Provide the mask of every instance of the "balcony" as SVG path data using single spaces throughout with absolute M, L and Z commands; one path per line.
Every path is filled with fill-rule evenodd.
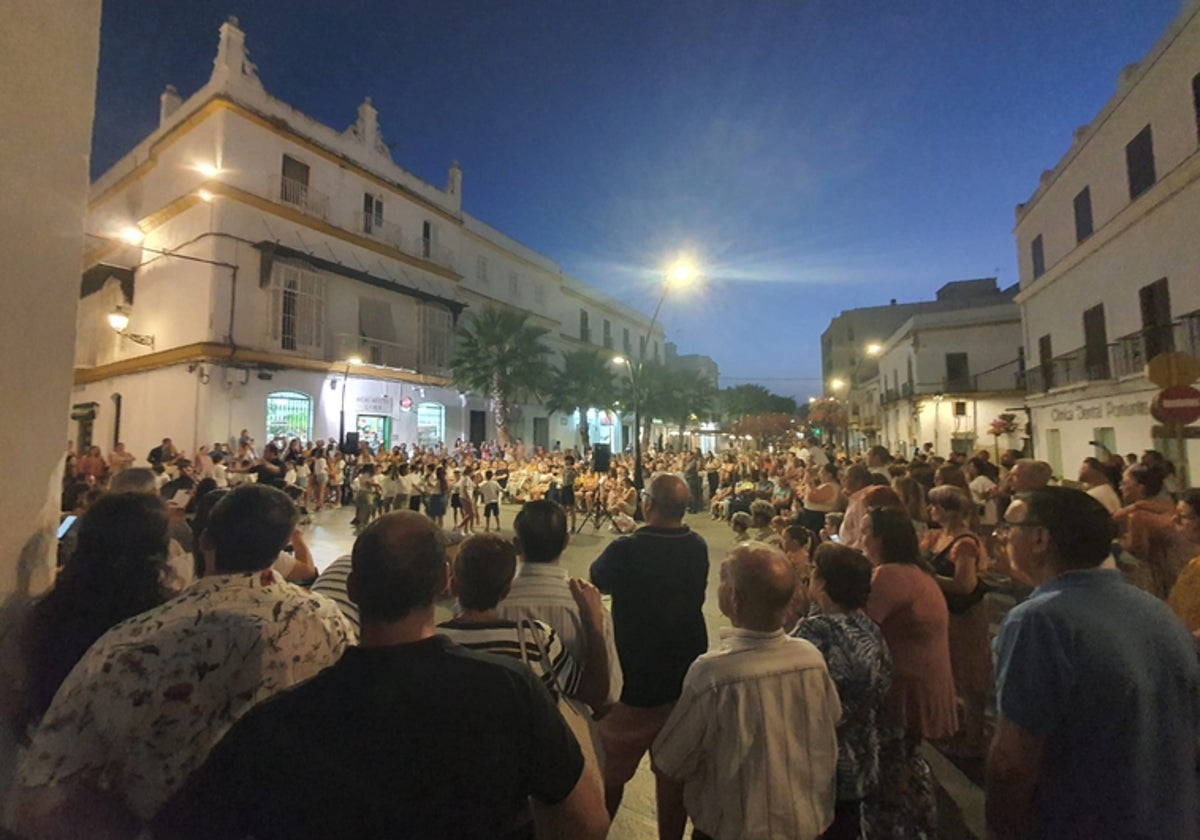
M 1056 357 L 1027 372 L 1027 393 L 1034 394 L 1071 385 L 1144 375 L 1147 362 L 1158 354 L 1177 350 L 1194 355 L 1200 354 L 1200 312 L 1187 314 L 1169 326 L 1148 328 L 1119 338 L 1102 348 L 1095 348 L 1091 354 L 1085 346 Z
M 388 246 L 399 249 L 403 249 L 403 240 L 402 231 L 399 225 L 393 222 L 379 219 L 373 213 L 365 212 L 360 212 L 351 217 L 350 229 L 364 234 Z
M 435 240 L 421 235 L 409 239 L 407 247 L 401 244 L 401 249 L 413 256 L 430 261 L 453 271 L 457 271 L 455 257 L 452 251 Z
M 310 187 L 307 183 L 279 175 L 271 176 L 269 190 L 269 195 L 280 202 L 294 207 L 309 215 L 325 220 L 328 216 L 328 196 Z
M 364 337 L 354 334 L 339 333 L 334 336 L 335 351 L 337 359 L 347 359 L 354 356 L 362 359 L 363 363 L 398 369 L 419 370 L 419 355 L 415 348 L 395 343 Z

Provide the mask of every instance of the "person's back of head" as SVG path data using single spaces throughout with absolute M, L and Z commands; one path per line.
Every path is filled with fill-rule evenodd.
M 922 565 L 918 541 L 913 524 L 904 510 L 898 507 L 873 507 L 868 510 L 868 517 L 871 534 L 880 541 L 881 562 L 885 564 L 900 563 Z
M 759 499 L 753 502 L 750 507 L 750 513 L 754 527 L 764 527 L 769 526 L 771 519 L 775 514 L 774 506 L 768 501 Z
M 110 494 L 131 492 L 151 494 L 159 494 L 155 472 L 151 468 L 141 467 L 130 467 L 118 473 L 111 479 L 109 487 Z
M 1109 556 L 1117 531 L 1115 523 L 1103 504 L 1085 492 L 1072 488 L 1048 486 L 1017 494 L 1016 499 L 1026 504 L 1027 514 L 1021 524 L 1028 526 L 1039 526 L 1048 530 L 1056 558 L 1056 566 L 1061 569 L 1084 569 L 1097 567 Z
M 733 514 L 730 519 L 731 528 L 736 532 L 744 532 L 749 529 L 753 521 L 751 516 L 748 512 L 740 511 Z
M 879 445 L 874 445 L 867 450 L 866 457 L 868 466 L 885 466 L 892 461 L 892 457 L 889 451 L 885 446 Z
M 171 593 L 162 584 L 168 549 L 168 518 L 165 504 L 154 493 L 126 492 L 101 496 L 80 519 L 76 549 L 59 574 L 52 589 L 32 607 L 28 656 L 28 683 L 18 716 L 20 725 L 32 724 L 45 712 L 60 684 L 89 647 L 114 625 L 165 602 Z
M 214 554 L 214 571 L 221 573 L 251 572 L 266 569 L 273 563 L 293 532 L 299 515 L 286 493 L 268 485 L 243 483 L 223 496 L 212 509 L 202 540 L 203 547 Z
M 460 545 L 453 563 L 452 590 L 463 609 L 480 611 L 493 610 L 509 591 L 516 570 L 516 549 L 512 543 L 496 534 L 472 535 Z
M 868 479 L 868 486 L 879 487 L 886 487 L 890 486 L 891 480 L 891 476 L 890 472 L 886 475 L 872 471 Z
M 863 493 L 862 500 L 863 505 L 868 508 L 875 507 L 883 507 L 903 509 L 904 506 L 898 494 L 888 485 L 872 485 Z
M 348 586 L 352 600 L 357 604 L 362 624 L 395 622 L 403 619 L 416 610 L 432 607 L 435 599 L 442 593 L 446 579 L 446 536 L 431 519 L 415 512 L 402 511 L 384 515 L 374 520 L 356 539 L 351 556 L 352 576 Z
M 660 474 L 653 478 L 647 488 L 646 495 L 650 504 L 644 506 L 644 512 L 648 523 L 653 525 L 672 526 L 680 524 L 686 512 L 690 494 L 686 484 L 677 476 L 670 474 Z
M 722 589 L 726 590 L 720 598 L 720 606 L 737 627 L 763 632 L 778 630 L 782 624 L 785 612 L 794 594 L 796 582 L 796 570 L 780 548 L 763 542 L 749 542 L 733 548 L 721 568 Z
M 1047 487 L 1053 476 L 1053 469 L 1048 462 L 1027 458 L 1022 458 L 1015 462 L 1009 475 L 1009 479 L 1013 489 L 1019 492 L 1025 492 Z
M 862 489 L 871 485 L 871 472 L 867 467 L 861 464 L 853 464 L 844 471 L 842 483 L 847 493 L 855 493 Z
M 555 502 L 543 499 L 527 502 L 516 516 L 514 523 L 518 551 L 524 561 L 534 563 L 549 563 L 559 559 L 568 542 L 567 518 L 562 508 Z
M 893 479 L 892 486 L 909 516 L 913 521 L 923 521 L 926 517 L 926 492 L 924 486 L 912 476 L 901 476 Z
M 948 517 L 950 522 L 959 523 L 971 523 L 976 515 L 976 507 L 970 493 L 952 485 L 941 485 L 933 489 L 928 495 L 929 504 L 938 507 L 943 513 L 943 517 Z
M 853 548 L 832 543 L 826 543 L 819 546 L 813 554 L 813 576 L 818 579 L 826 594 L 833 603 L 845 610 L 858 610 L 866 605 L 871 591 L 872 566 L 868 558 Z

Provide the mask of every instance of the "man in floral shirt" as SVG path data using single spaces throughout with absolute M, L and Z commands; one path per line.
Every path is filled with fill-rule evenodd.
M 272 487 L 250 484 L 233 490 L 214 507 L 201 543 L 209 573 L 175 599 L 113 627 L 85 655 L 62 684 L 20 764 L 18 816 L 22 836 L 106 836 L 144 824 L 202 761 L 231 725 L 253 705 L 333 664 L 357 636 L 334 602 L 285 582 L 270 567 L 296 524 L 297 512 L 286 495 Z

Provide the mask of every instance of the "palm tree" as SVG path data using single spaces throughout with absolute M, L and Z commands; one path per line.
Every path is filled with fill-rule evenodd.
M 584 349 L 578 349 L 563 353 L 563 367 L 552 374 L 549 386 L 545 391 L 545 407 L 549 413 L 561 412 L 566 413 L 580 411 L 580 421 L 578 425 L 581 447 L 585 452 L 590 446 L 589 430 L 585 413 L 590 406 L 610 406 L 617 394 L 614 382 L 614 369 L 609 360 L 597 353 Z
M 643 438 L 644 448 L 649 448 L 651 419 L 657 417 L 676 422 L 680 429 L 682 446 L 682 434 L 692 414 L 702 416 L 711 413 L 716 391 L 708 379 L 696 371 L 683 371 L 671 370 L 660 364 L 645 361 L 637 375 L 638 391 L 643 421 Z
M 512 406 L 521 400 L 534 397 L 545 391 L 549 383 L 550 366 L 548 360 L 549 349 L 543 341 L 549 330 L 528 323 L 528 313 L 491 307 L 471 316 L 467 324 L 460 329 L 455 353 L 451 365 L 454 382 L 460 388 L 490 397 L 498 438 L 503 446 L 510 442 L 508 427 Z

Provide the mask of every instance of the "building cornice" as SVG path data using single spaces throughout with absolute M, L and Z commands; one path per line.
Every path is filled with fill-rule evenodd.
M 344 361 L 331 362 L 297 357 L 275 352 L 244 348 L 213 342 L 200 342 L 145 354 L 94 367 L 77 367 L 74 372 L 74 384 L 81 385 L 103 381 L 119 376 L 128 375 L 193 363 L 205 363 L 252 367 L 268 370 L 290 369 L 341 375 L 348 373 L 352 375 L 432 386 L 447 386 L 451 382 L 446 378 L 372 365 L 349 365 Z
M 583 301 L 596 308 L 604 311 L 616 317 L 635 322 L 642 321 L 648 322 L 644 315 L 631 308 L 627 311 L 623 312 L 607 302 L 590 297 L 569 285 L 564 283 L 561 288 L 565 295 Z M 662 324 L 658 322 L 655 326 L 654 334 L 661 337 L 665 335 Z

